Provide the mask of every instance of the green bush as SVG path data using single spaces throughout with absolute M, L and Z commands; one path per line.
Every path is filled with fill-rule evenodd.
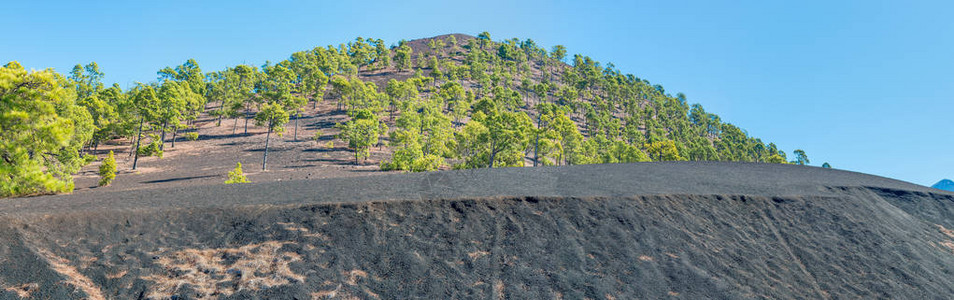
M 101 176 L 101 180 L 99 182 L 99 186 L 108 186 L 116 176 L 117 167 L 113 151 L 110 151 L 107 157 L 103 161 L 102 165 L 99 168 L 99 175 Z
M 228 172 L 228 180 L 225 181 L 225 184 L 246 183 L 250 182 L 245 175 L 242 169 L 242 166 L 240 162 L 238 162 L 233 170 Z
M 185 136 L 187 140 L 192 141 L 194 141 L 198 140 L 199 136 L 200 135 L 196 132 L 188 132 L 183 135 Z
M 156 156 L 161 159 L 163 156 L 163 150 L 161 150 L 161 142 L 160 138 L 156 135 L 150 133 L 151 142 L 145 146 L 141 146 L 138 150 L 138 155 L 147 157 L 150 156 Z

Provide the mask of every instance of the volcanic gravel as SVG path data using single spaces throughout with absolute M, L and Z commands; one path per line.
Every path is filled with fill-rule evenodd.
M 317 299 L 334 298 L 391 299 L 509 298 L 620 299 L 645 298 L 719 299 L 772 298 L 946 298 L 954 294 L 954 194 L 895 180 L 847 171 L 788 165 L 711 162 L 666 162 L 558 167 L 488 169 L 271 182 L 236 185 L 198 185 L 117 191 L 98 189 L 75 194 L 0 200 L 0 299 L 35 298 Z

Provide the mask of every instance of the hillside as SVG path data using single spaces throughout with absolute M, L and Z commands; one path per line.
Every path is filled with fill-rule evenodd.
M 225 185 L 201 185 L 0 200 L 0 299 L 32 298 L 150 299 L 259 298 L 301 299 L 488 298 L 623 299 L 642 298 L 698 299 L 703 298 L 943 298 L 954 293 L 954 232 L 954 194 L 880 177 L 829 169 L 773 164 L 709 162 L 659 162 L 630 164 L 466 170 Z
M 118 177 L 105 189 L 124 190 L 158 186 L 180 186 L 224 182 L 226 173 L 241 162 L 253 182 L 366 175 L 382 171 L 424 171 L 496 167 L 640 162 L 645 161 L 738 161 L 788 163 L 786 153 L 693 104 L 682 94 L 671 95 L 663 87 L 582 55 L 569 56 L 561 45 L 545 50 L 530 39 L 493 41 L 486 32 L 477 37 L 456 34 L 399 42 L 388 48 L 382 40 L 358 38 L 350 43 L 295 52 L 288 59 L 259 66 L 241 65 L 205 73 L 195 60 L 158 70 L 158 81 L 124 89 L 101 82 L 104 73 L 95 62 L 78 66 L 66 77 L 51 70 L 27 71 L 14 61 L 7 65 L 3 94 L 13 96 L 12 111 L 25 114 L 27 122 L 0 121 L 3 128 L 1 176 L 11 179 L 0 183 L 0 195 L 11 196 L 88 191 L 100 185 L 98 173 L 101 161 L 110 150 L 116 153 Z M 794 150 L 791 163 L 808 163 L 804 151 Z M 49 103 L 55 110 L 34 110 L 34 103 Z M 35 142 L 33 136 L 49 137 L 50 141 Z

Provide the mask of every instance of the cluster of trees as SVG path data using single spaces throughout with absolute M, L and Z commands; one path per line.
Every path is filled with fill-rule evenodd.
M 76 65 L 66 77 L 50 69 L 39 71 L 28 71 L 16 62 L 10 62 L 0 69 L 0 92 L 2 96 L 0 122 L 3 148 L 0 152 L 3 162 L 0 166 L 0 196 L 7 196 L 67 192 L 73 189 L 71 174 L 96 158 L 85 153 L 91 149 L 96 149 L 102 141 L 119 137 L 137 137 L 135 155 L 161 155 L 167 132 L 172 132 L 174 144 L 176 134 L 204 110 L 205 76 L 192 59 L 176 69 L 166 68 L 159 72 L 161 83 L 141 84 L 125 92 L 117 83 L 107 88 L 102 82 L 103 73 L 95 62 L 85 65 Z M 108 185 L 115 174 L 115 160 L 108 157 L 105 164 L 110 170 L 104 169 L 102 185 Z M 150 136 L 151 141 L 144 147 L 139 147 L 144 132 L 159 132 Z
M 611 64 L 603 65 L 586 56 L 574 55 L 568 65 L 566 48 L 559 45 L 547 51 L 531 40 L 511 39 L 495 43 L 485 31 L 476 38 L 464 40 L 460 49 L 456 48 L 458 40 L 452 36 L 445 40 L 429 40 L 427 48 L 416 56 L 418 68 L 411 79 L 390 82 L 385 90 L 389 98 L 389 116 L 399 115 L 390 134 L 393 157 L 382 163 L 382 168 L 415 171 L 433 170 L 448 165 L 454 168 L 468 168 L 534 165 L 560 165 L 677 160 L 715 160 L 805 164 L 809 161 L 803 150 L 795 150 L 795 159 L 789 162 L 785 153 L 775 145 L 750 136 L 743 130 L 706 111 L 699 103 L 690 105 L 683 94 L 669 95 L 663 87 L 629 74 L 623 74 Z
M 249 123 L 266 128 L 263 170 L 267 167 L 268 147 L 272 132 L 282 135 L 291 116 L 295 116 L 295 139 L 298 138 L 298 118 L 311 100 L 315 109 L 332 79 L 354 78 L 360 70 L 374 70 L 391 67 L 392 51 L 379 39 L 359 39 L 338 47 L 317 47 L 310 51 L 295 52 L 289 59 L 276 64 L 266 63 L 262 66 L 239 65 L 220 71 L 204 73 L 196 61 L 191 59 L 179 66 L 162 68 L 157 73 L 157 82 L 139 83 L 125 91 L 117 84 L 105 88 L 102 81 L 104 74 L 95 62 L 85 65 L 77 65 L 66 77 L 50 69 L 39 71 L 28 71 L 16 62 L 10 62 L 0 70 L 0 148 L 0 196 L 7 196 L 67 192 L 73 189 L 72 174 L 96 157 L 84 154 L 90 150 L 96 150 L 102 141 L 119 138 L 132 138 L 132 169 L 136 170 L 140 156 L 162 156 L 167 143 L 174 147 L 180 130 L 189 129 L 200 114 L 205 113 L 217 118 L 219 126 L 223 119 L 234 118 L 233 135 L 241 118 L 244 132 L 247 136 Z M 351 107 L 366 107 L 365 92 L 377 89 L 356 80 L 336 91 L 349 98 Z M 103 185 L 108 185 L 116 173 L 113 159 L 103 171 Z M 397 62 L 407 64 L 407 58 L 396 55 Z M 410 51 L 407 47 L 397 50 L 409 57 Z M 199 137 L 194 131 L 186 135 L 193 140 Z
M 0 162 L 0 196 L 23 195 L 73 191 L 72 175 L 91 159 L 81 155 L 80 150 L 93 140 L 95 129 L 93 116 L 77 101 L 77 90 L 71 80 L 51 70 L 28 71 L 16 62 L 11 62 L 0 68 Z
M 689 104 L 684 94 L 669 95 L 663 87 L 581 55 L 567 56 L 567 49 L 559 44 L 548 51 L 531 40 L 508 39 L 496 43 L 486 31 L 475 38 L 451 36 L 413 45 L 405 40 L 388 48 L 382 40 L 358 38 L 346 44 L 295 52 L 286 60 L 261 66 L 239 65 L 205 74 L 192 58 L 179 66 L 161 68 L 155 83 L 139 83 L 125 91 L 116 84 L 106 88 L 102 82 L 103 74 L 96 63 L 78 65 L 65 77 L 51 70 L 27 71 L 14 61 L 0 69 L 0 179 L 0 196 L 71 191 L 71 174 L 94 158 L 83 154 L 108 139 L 132 138 L 133 170 L 141 156 L 161 156 L 166 144 L 173 148 L 180 130 L 189 130 L 202 112 L 216 118 L 218 126 L 231 117 L 233 135 L 242 122 L 242 134 L 247 135 L 249 123 L 266 129 L 262 168 L 267 167 L 268 147 L 273 132 L 281 137 L 293 119 L 293 138 L 297 141 L 300 115 L 317 112 L 317 104 L 327 98 L 336 101 L 337 109 L 347 114 L 349 120 L 337 125 L 339 136 L 354 152 L 355 163 L 368 158 L 372 147 L 391 147 L 392 157 L 381 162 L 382 170 L 428 171 L 446 167 L 459 168 L 586 164 L 678 160 L 716 160 L 808 164 L 806 152 L 796 149 L 793 162 L 771 142 L 767 144 L 695 104 Z M 383 71 L 394 76 L 383 86 L 362 79 L 362 74 Z M 198 135 L 189 131 L 190 140 Z

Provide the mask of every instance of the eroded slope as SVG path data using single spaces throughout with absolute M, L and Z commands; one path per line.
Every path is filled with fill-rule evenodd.
M 44 197 L 3 203 L 0 239 L 0 298 L 172 298 L 235 298 L 481 298 L 735 298 L 940 297 L 954 293 L 954 236 L 950 219 L 952 194 L 869 175 L 806 167 L 721 163 L 652 163 L 646 164 L 468 171 L 295 182 L 229 187 L 211 186 L 198 189 L 101 194 L 98 198 Z

